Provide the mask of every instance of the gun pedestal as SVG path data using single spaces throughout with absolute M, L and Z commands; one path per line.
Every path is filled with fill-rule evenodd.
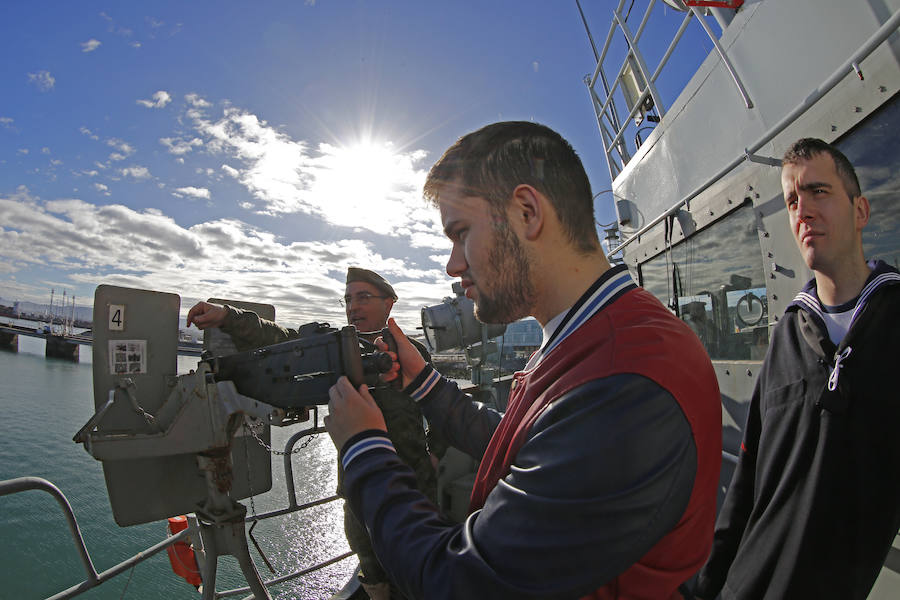
M 235 557 L 252 592 L 257 600 L 272 600 L 249 553 L 245 527 L 246 507 L 233 499 L 229 494 L 232 476 L 230 453 L 225 452 L 214 455 L 197 455 L 198 463 L 206 477 L 208 496 L 200 508 L 196 510 L 201 540 L 205 557 L 200 567 L 203 584 L 202 600 L 213 600 L 216 596 L 216 574 L 218 557 L 228 555 Z

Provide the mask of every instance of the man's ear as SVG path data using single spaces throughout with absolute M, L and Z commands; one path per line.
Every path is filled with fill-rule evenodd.
M 543 230 L 545 220 L 549 206 L 546 197 L 530 185 L 520 184 L 513 190 L 511 202 L 509 208 L 510 218 L 522 232 L 523 237 L 530 242 L 538 238 Z
M 870 206 L 866 196 L 860 196 L 854 199 L 854 212 L 857 230 L 862 230 L 867 225 L 870 214 Z

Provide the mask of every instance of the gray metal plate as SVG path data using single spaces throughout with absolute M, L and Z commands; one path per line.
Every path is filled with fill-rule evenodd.
M 95 292 L 93 362 L 95 408 L 103 406 L 117 382 L 129 378 L 133 380 L 139 405 L 148 413 L 155 414 L 166 400 L 176 373 L 180 297 L 175 294 L 102 285 Z M 194 454 L 177 454 L 172 456 L 102 461 L 113 516 L 120 526 L 133 525 L 191 512 L 206 498 L 206 483 Z M 232 446 L 233 478 L 232 496 L 239 499 L 271 489 L 271 455 L 253 439 L 242 435 L 239 429 Z M 144 418 L 135 411 L 119 391 L 118 399 L 97 426 L 100 433 L 145 434 L 152 431 Z M 260 436 L 269 442 L 269 430 L 267 426 Z

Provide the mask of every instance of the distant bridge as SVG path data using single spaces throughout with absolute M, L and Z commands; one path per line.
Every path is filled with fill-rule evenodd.
M 77 345 L 92 345 L 93 339 L 91 335 L 77 334 L 65 334 L 53 333 L 49 326 L 35 328 L 8 323 L 0 325 L 0 348 L 17 351 L 18 347 L 17 336 L 22 335 L 29 337 L 41 338 L 45 339 L 47 344 L 45 353 L 47 357 L 61 358 L 78 361 Z M 202 344 L 190 342 L 179 342 L 177 351 L 179 355 L 200 356 L 202 351 Z

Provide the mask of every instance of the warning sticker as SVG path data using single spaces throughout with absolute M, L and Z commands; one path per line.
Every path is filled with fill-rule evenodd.
M 146 360 L 147 352 L 147 340 L 109 340 L 109 357 L 110 373 L 119 375 L 126 374 L 138 374 L 147 372 Z

